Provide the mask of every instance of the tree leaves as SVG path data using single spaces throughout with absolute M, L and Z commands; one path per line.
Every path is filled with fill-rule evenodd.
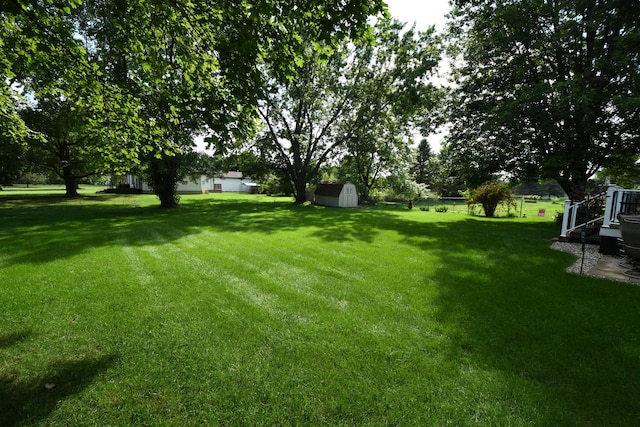
M 304 202 L 306 185 L 314 181 L 323 165 L 344 159 L 344 166 L 348 167 L 351 179 L 359 184 L 361 196 L 366 198 L 382 172 L 387 173 L 406 160 L 409 154 L 407 143 L 412 125 L 425 123 L 424 116 L 437 103 L 438 91 L 427 81 L 438 62 L 439 55 L 432 33 L 417 33 L 396 22 L 380 20 L 374 31 L 374 37 L 348 41 L 330 48 L 317 50 L 310 46 L 304 52 L 304 60 L 294 79 L 282 79 L 277 71 L 270 68 L 267 77 L 270 89 L 260 107 L 260 112 L 265 128 L 259 146 L 282 172 L 294 188 L 297 202 Z
M 450 51 L 459 54 L 455 63 L 456 88 L 449 102 L 449 118 L 453 124 L 446 152 L 455 158 L 458 165 L 466 165 L 466 175 L 486 178 L 493 173 L 505 171 L 516 177 L 523 177 L 535 170 L 543 178 L 557 179 L 570 196 L 579 198 L 586 189 L 587 181 L 599 168 L 618 163 L 622 152 L 632 162 L 640 155 L 638 92 L 640 81 L 640 61 L 637 50 L 628 43 L 639 35 L 637 13 L 632 13 L 629 4 L 615 1 L 586 2 L 522 0 L 497 3 L 486 1 L 465 2 L 455 1 L 449 41 Z M 633 0 L 636 10 L 640 4 Z
M 0 51 L 0 72 L 4 78 L 0 85 L 0 104 L 3 108 L 0 124 L 2 133 L 24 137 L 24 126 L 18 118 L 8 78 L 18 80 L 34 98 L 56 97 L 73 99 L 73 104 L 87 113 L 86 127 L 94 134 L 97 147 L 111 166 L 120 169 L 146 155 L 154 158 L 190 151 L 194 134 L 206 133 L 224 143 L 252 132 L 255 122 L 257 100 L 264 89 L 260 67 L 267 64 L 285 78 L 292 78 L 302 59 L 306 41 L 331 44 L 349 35 L 359 34 L 367 28 L 367 19 L 384 8 L 381 0 L 326 3 L 322 0 L 310 0 L 300 4 L 292 0 L 209 2 L 149 0 L 97 0 L 83 3 L 79 0 L 56 1 L 42 0 L 19 0 L 1 8 L 0 42 L 11 47 Z

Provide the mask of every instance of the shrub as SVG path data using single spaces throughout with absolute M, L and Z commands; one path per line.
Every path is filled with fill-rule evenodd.
M 47 183 L 47 177 L 45 174 L 31 173 L 25 173 L 16 181 L 19 183 L 29 185 L 38 185 Z
M 424 195 L 428 194 L 429 190 L 425 184 L 420 184 L 404 176 L 389 176 L 385 181 L 385 188 L 386 192 L 385 196 L 385 200 L 415 200 Z
M 562 226 L 563 220 L 564 212 L 560 212 L 558 210 L 554 216 L 553 215 L 553 220 L 558 226 Z
M 470 192 L 470 203 L 481 205 L 487 217 L 494 217 L 496 209 L 500 205 L 505 205 L 508 209 L 512 207 L 516 208 L 515 201 L 512 197 L 511 189 L 506 184 L 500 183 L 502 184 L 489 184 L 481 186 Z
M 434 208 L 435 212 L 446 212 L 448 211 L 448 207 L 446 206 L 438 206 Z

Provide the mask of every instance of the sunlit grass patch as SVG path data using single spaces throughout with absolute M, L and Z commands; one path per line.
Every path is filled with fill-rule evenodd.
M 0 424 L 98 425 L 319 425 L 586 425 L 632 425 L 638 422 L 640 355 L 638 307 L 640 288 L 563 272 L 573 257 L 548 248 L 558 230 L 548 217 L 484 219 L 463 214 L 390 208 L 338 209 L 292 205 L 290 199 L 243 195 L 213 194 L 182 197 L 181 208 L 163 212 L 151 195 L 83 197 L 82 202 L 33 198 L 0 204 Z

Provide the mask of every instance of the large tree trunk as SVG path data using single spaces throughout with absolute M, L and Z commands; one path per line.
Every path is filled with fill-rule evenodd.
M 66 193 L 66 197 L 78 197 L 77 187 L 78 188 L 77 180 L 72 171 L 71 168 L 65 167 L 63 170 L 63 177 L 65 184 Z
M 362 183 L 358 186 L 359 192 L 359 198 L 361 203 L 370 201 L 370 192 L 371 188 L 367 185 Z
M 149 166 L 150 178 L 150 183 L 154 192 L 160 200 L 160 208 L 173 208 L 178 206 L 178 198 L 176 194 L 177 180 L 177 173 L 179 166 L 179 160 L 177 156 L 164 157 L 159 159 L 153 158 L 150 162 Z
M 171 177 L 167 176 L 165 180 L 166 184 L 157 194 L 160 200 L 160 208 L 173 208 L 178 206 L 178 200 L 175 189 L 176 191 L 175 179 L 173 180 L 173 184 L 171 184 Z
M 306 182 L 295 182 L 295 195 L 294 193 L 295 199 L 295 203 L 297 204 L 301 204 L 305 202 L 306 200 Z M 299 180 L 302 181 L 304 180 Z
M 571 201 L 579 201 L 584 200 L 587 194 L 588 180 L 585 178 L 580 180 L 572 179 L 566 179 L 558 178 L 557 180 L 562 189 L 563 189 Z

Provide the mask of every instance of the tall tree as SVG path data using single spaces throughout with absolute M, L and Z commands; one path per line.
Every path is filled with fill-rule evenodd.
M 21 174 L 25 166 L 24 155 L 24 147 L 20 144 L 13 142 L 7 138 L 0 138 L 0 190 L 2 189 L 2 185 L 11 184 L 15 182 Z
M 292 81 L 283 80 L 273 73 L 269 74 L 271 89 L 261 104 L 260 113 L 265 126 L 264 136 L 261 140 L 263 149 L 271 151 L 277 168 L 283 171 L 294 188 L 297 203 L 304 202 L 306 186 L 316 178 L 322 166 L 331 161 L 337 161 L 340 156 L 347 155 L 350 168 L 361 191 L 361 197 L 368 197 L 368 193 L 383 170 L 387 171 L 405 155 L 412 126 L 423 125 L 426 111 L 435 105 L 438 91 L 427 80 L 438 62 L 439 56 L 432 30 L 423 33 L 404 29 L 402 24 L 386 20 L 379 20 L 372 37 L 343 43 L 339 48 L 326 52 L 308 49 L 298 72 L 298 77 Z
M 171 208 L 177 205 L 176 186 L 186 173 L 185 162 L 194 147 L 194 136 L 207 130 L 222 140 L 229 139 L 232 130 L 246 124 L 249 110 L 244 108 L 247 100 L 232 92 L 235 87 L 233 75 L 225 74 L 226 69 L 248 71 L 248 66 L 241 61 L 251 61 L 253 56 L 234 58 L 234 65 L 225 63 L 225 45 L 234 34 L 234 26 L 225 28 L 221 16 L 212 15 L 200 4 L 178 2 L 170 5 L 160 1 L 144 2 L 128 1 L 116 2 L 105 0 L 87 3 L 80 20 L 92 60 L 107 72 L 101 77 L 105 83 L 118 88 L 126 95 L 133 97 L 137 110 L 132 123 L 136 132 L 131 139 L 139 149 L 137 155 L 152 188 L 160 200 L 161 207 Z M 250 73 L 247 87 L 254 89 Z
M 315 41 L 332 42 L 367 29 L 367 18 L 384 10 L 382 0 L 332 1 L 310 0 L 300 4 L 290 0 L 206 2 L 151 0 L 143 2 L 132 0 L 87 2 L 79 9 L 80 1 L 12 0 L 8 6 L 2 6 L 1 34 L 10 36 L 12 44 L 19 48 L 0 54 L 0 65 L 3 77 L 31 83 L 30 88 L 36 94 L 43 87 L 68 94 L 64 82 L 79 82 L 84 92 L 82 107 L 90 111 L 94 130 L 102 130 L 106 157 L 116 163 L 122 155 L 133 161 L 163 162 L 150 168 L 164 175 L 157 180 L 167 187 L 158 192 L 162 206 L 175 207 L 174 193 L 180 154 L 190 151 L 194 133 L 206 131 L 222 142 L 251 126 L 258 92 L 263 88 L 257 65 L 267 63 L 282 76 L 291 76 L 304 43 L 295 28 L 304 28 L 315 33 Z M 12 97 L 13 93 L 2 90 L 0 102 Z M 50 69 L 33 65 L 44 65 L 53 58 Z
M 455 173 L 456 169 L 450 162 L 451 159 L 442 152 L 433 156 L 429 163 L 430 181 L 428 187 L 431 191 L 442 196 L 457 197 L 467 188 L 465 181 L 459 174 Z
M 36 92 L 41 96 L 59 95 L 65 90 L 60 84 L 62 76 L 72 76 L 69 80 L 76 81 L 82 80 L 79 71 L 83 62 L 82 50 L 73 38 L 73 26 L 71 22 L 72 9 L 79 4 L 79 0 L 71 0 L 60 2 L 46 2 L 35 0 L 13 0 L 0 3 L 0 147 L 0 168 L 5 182 L 27 165 L 20 164 L 26 139 L 37 140 L 37 133 L 31 131 L 19 113 L 26 108 L 25 93 L 29 93 L 31 99 Z
M 70 19 L 72 11 L 81 1 L 71 0 L 59 2 L 49 2 L 34 0 L 12 0 L 0 3 L 0 136 L 21 142 L 28 130 L 19 114 L 20 86 L 26 82 L 37 84 L 40 93 L 56 91 L 57 77 L 73 71 L 83 54 L 73 37 L 73 26 Z
M 544 179 L 555 179 L 572 199 L 581 199 L 586 190 L 589 178 L 599 169 L 634 162 L 640 154 L 640 52 L 637 47 L 640 40 L 640 2 L 636 0 L 552 0 L 469 1 L 453 0 L 450 48 L 455 57 L 454 65 L 455 87 L 449 108 L 452 127 L 445 152 L 474 185 L 494 172 L 505 171 L 517 177 L 528 178 L 537 175 Z
M 343 180 L 352 181 L 357 185 L 359 201 L 369 201 L 372 190 L 377 187 L 384 176 L 391 174 L 401 174 L 408 164 L 410 159 L 409 141 L 407 137 L 393 135 L 394 125 L 390 124 L 385 130 L 378 128 L 379 134 L 374 133 L 376 129 L 372 129 L 370 136 L 351 139 L 346 143 L 346 153 L 341 161 L 340 174 Z
M 440 90 L 429 81 L 441 56 L 433 28 L 421 33 L 412 28 L 406 29 L 401 23 L 390 21 L 381 21 L 375 29 L 375 39 L 373 44 L 358 44 L 353 56 L 357 65 L 348 77 L 353 85 L 355 96 L 355 107 L 347 116 L 342 126 L 346 136 L 346 161 L 353 167 L 361 201 L 367 200 L 371 191 L 378 183 L 381 176 L 391 174 L 399 174 L 408 167 L 410 160 L 409 142 L 412 138 L 412 130 L 420 127 L 425 131 L 429 129 L 432 121 L 431 114 L 439 102 Z
M 426 184 L 430 182 L 429 170 L 430 168 L 430 162 L 433 158 L 433 154 L 431 148 L 427 139 L 421 139 L 415 153 L 415 161 L 413 165 L 413 170 L 414 178 L 417 183 L 422 183 Z
M 264 125 L 264 133 L 257 139 L 259 150 L 268 153 L 272 160 L 273 169 L 282 173 L 294 190 L 296 203 L 304 203 L 307 184 L 315 178 L 323 164 L 335 153 L 344 141 L 337 137 L 338 120 L 350 106 L 348 91 L 345 82 L 340 79 L 345 75 L 340 71 L 346 67 L 343 50 L 338 49 L 328 58 L 321 52 L 310 46 L 306 49 L 304 58 L 295 78 L 291 81 L 278 77 L 277 73 L 271 72 L 267 78 L 270 87 L 260 105 L 259 112 Z
M 347 3 L 313 0 L 295 6 L 287 0 L 219 2 L 215 4 L 182 0 L 170 3 L 160 0 L 154 0 L 142 3 L 134 0 L 115 2 L 103 0 L 88 7 L 88 17 L 85 21 L 96 47 L 95 53 L 98 61 L 112 71 L 113 83 L 140 99 L 141 108 L 138 113 L 148 123 L 142 147 L 153 178 L 152 183 L 163 207 L 176 206 L 174 194 L 183 155 L 193 149 L 193 135 L 204 132 L 211 134 L 210 139 L 223 144 L 248 131 L 253 124 L 256 100 L 263 87 L 258 67 L 265 62 L 281 76 L 291 76 L 294 71 L 292 65 L 298 58 L 303 43 L 295 28 L 303 28 L 315 34 L 313 41 L 328 41 L 362 31 L 366 26 L 367 17 L 382 10 L 382 2 L 351 1 Z
M 67 197 L 74 197 L 78 195 L 77 187 L 80 180 L 104 171 L 100 153 L 94 149 L 95 145 L 94 137 L 89 130 L 86 117 L 82 109 L 77 108 L 69 99 L 53 98 L 46 98 L 40 100 L 37 106 L 24 110 L 22 114 L 27 125 L 39 134 L 28 140 L 27 155 L 30 160 L 39 170 L 45 170 L 54 174 L 64 181 Z

